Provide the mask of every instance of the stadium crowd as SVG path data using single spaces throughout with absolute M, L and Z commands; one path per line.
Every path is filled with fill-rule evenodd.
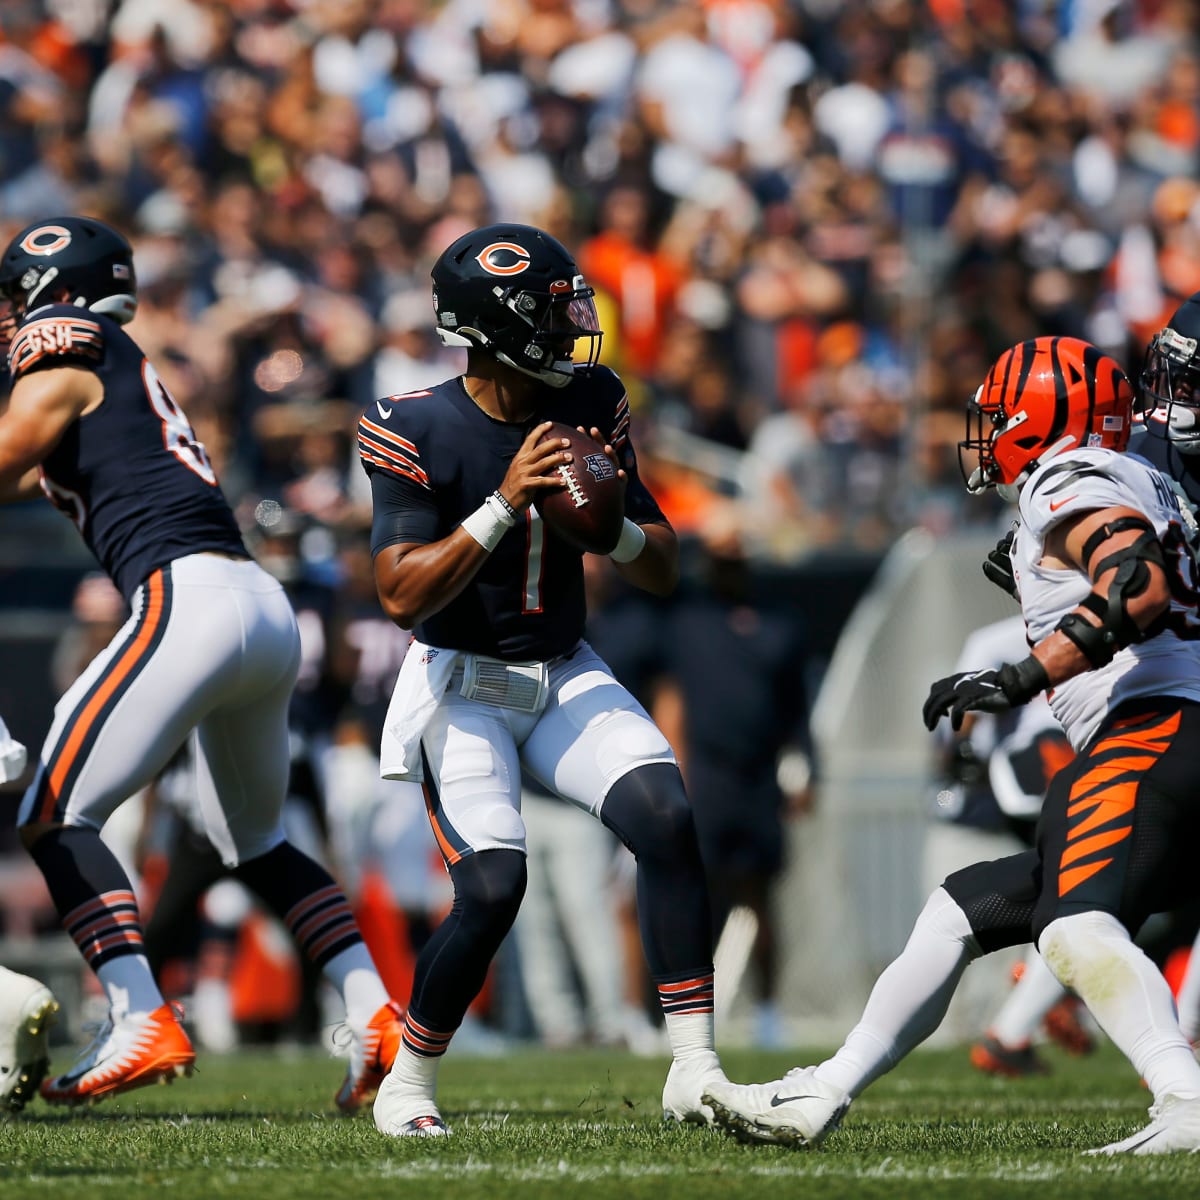
M 645 477 L 679 531 L 715 545 L 736 536 L 752 555 L 790 564 L 830 546 L 880 552 L 914 524 L 939 532 L 998 519 L 996 504 L 966 501 L 955 455 L 964 398 L 1002 348 L 1039 333 L 1084 336 L 1124 362 L 1200 282 L 1200 11 L 1188 0 L 573 0 L 8 0 L 0 8 L 0 239 L 48 213 L 87 212 L 120 227 L 134 242 L 141 305 L 132 331 L 188 414 L 259 554 L 306 605 L 320 643 L 295 705 L 298 732 L 341 751 L 341 778 L 357 777 L 358 753 L 373 744 L 405 641 L 376 608 L 369 564 L 370 495 L 353 446 L 357 416 L 374 398 L 429 385 L 462 369 L 460 357 L 433 338 L 428 268 L 448 242 L 496 218 L 540 225 L 573 249 L 598 296 L 606 332 L 603 356 L 629 385 Z

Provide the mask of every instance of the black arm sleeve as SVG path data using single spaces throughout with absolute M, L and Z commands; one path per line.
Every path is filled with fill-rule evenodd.
M 381 469 L 369 469 L 373 502 L 372 539 L 372 556 L 389 546 L 404 543 L 416 543 L 427 544 L 438 540 L 438 511 L 432 495 L 427 489 L 400 476 Z

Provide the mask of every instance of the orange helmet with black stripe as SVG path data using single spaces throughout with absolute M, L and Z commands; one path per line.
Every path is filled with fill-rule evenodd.
M 1124 451 L 1130 435 L 1134 395 L 1129 381 L 1118 363 L 1086 340 L 1064 337 L 1043 337 L 1017 344 L 999 357 L 967 407 L 967 437 L 959 443 L 959 462 L 968 490 L 975 494 L 995 485 L 1003 492 L 1018 488 L 1044 460 L 1076 447 L 1095 447 Z

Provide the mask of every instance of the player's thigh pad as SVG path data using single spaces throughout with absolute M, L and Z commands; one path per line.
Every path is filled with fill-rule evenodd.
M 287 715 L 299 663 L 299 639 L 291 606 L 281 589 L 230 586 L 220 599 L 235 609 L 243 644 L 236 681 L 223 689 L 197 727 L 197 792 L 206 831 L 225 863 L 231 867 L 267 853 L 283 840 L 282 812 L 287 793 L 291 759 Z M 251 573 L 250 585 L 260 581 Z
M 553 661 L 550 673 L 550 699 L 543 714 L 521 748 L 521 758 L 535 777 L 562 797 L 596 814 L 611 786 L 631 770 L 652 763 L 676 763 L 668 741 L 643 708 L 615 678 L 607 665 L 585 642 L 573 654 Z
M 520 767 L 516 742 L 534 718 L 529 715 L 463 698 L 453 687 L 444 697 L 421 737 L 426 779 L 426 803 L 433 831 L 448 866 L 471 853 L 489 849 L 525 849 L 525 827 L 520 814 Z
M 135 594 L 131 618 L 59 701 L 34 782 L 21 803 L 20 822 L 60 821 L 99 828 L 120 803 L 151 781 L 164 766 L 200 718 L 240 688 L 245 651 L 241 615 L 223 589 L 200 586 L 195 577 L 211 564 L 233 566 L 229 561 L 206 555 L 180 560 L 154 572 Z M 203 558 L 199 569 L 189 566 Z

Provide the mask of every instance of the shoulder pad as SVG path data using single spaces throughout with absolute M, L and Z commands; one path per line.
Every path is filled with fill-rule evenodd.
M 606 436 L 615 449 L 619 449 L 629 438 L 629 404 L 627 392 L 619 376 L 609 367 L 602 365 L 591 367 L 576 367 L 575 381 L 578 397 L 584 404 L 577 421 L 572 419 L 573 424 L 595 424 Z
M 1090 449 L 1074 451 L 1057 457 L 1037 471 L 1022 489 L 1019 504 L 1022 524 L 1039 537 L 1053 526 L 1070 517 L 1094 510 L 1116 507 L 1143 508 L 1141 473 L 1150 469 L 1138 460 L 1128 458 L 1114 451 Z
M 430 486 L 428 475 L 422 463 L 419 445 L 425 441 L 423 436 L 426 427 L 424 402 L 433 393 L 425 390 L 378 399 L 369 406 L 360 419 L 358 427 L 358 443 L 360 458 L 367 472 L 378 469 L 400 476 L 429 490 Z
M 104 331 L 100 317 L 70 305 L 53 305 L 38 309 L 23 321 L 8 348 L 8 366 L 13 381 L 30 372 L 47 366 L 72 364 L 89 365 L 101 362 L 104 356 Z

